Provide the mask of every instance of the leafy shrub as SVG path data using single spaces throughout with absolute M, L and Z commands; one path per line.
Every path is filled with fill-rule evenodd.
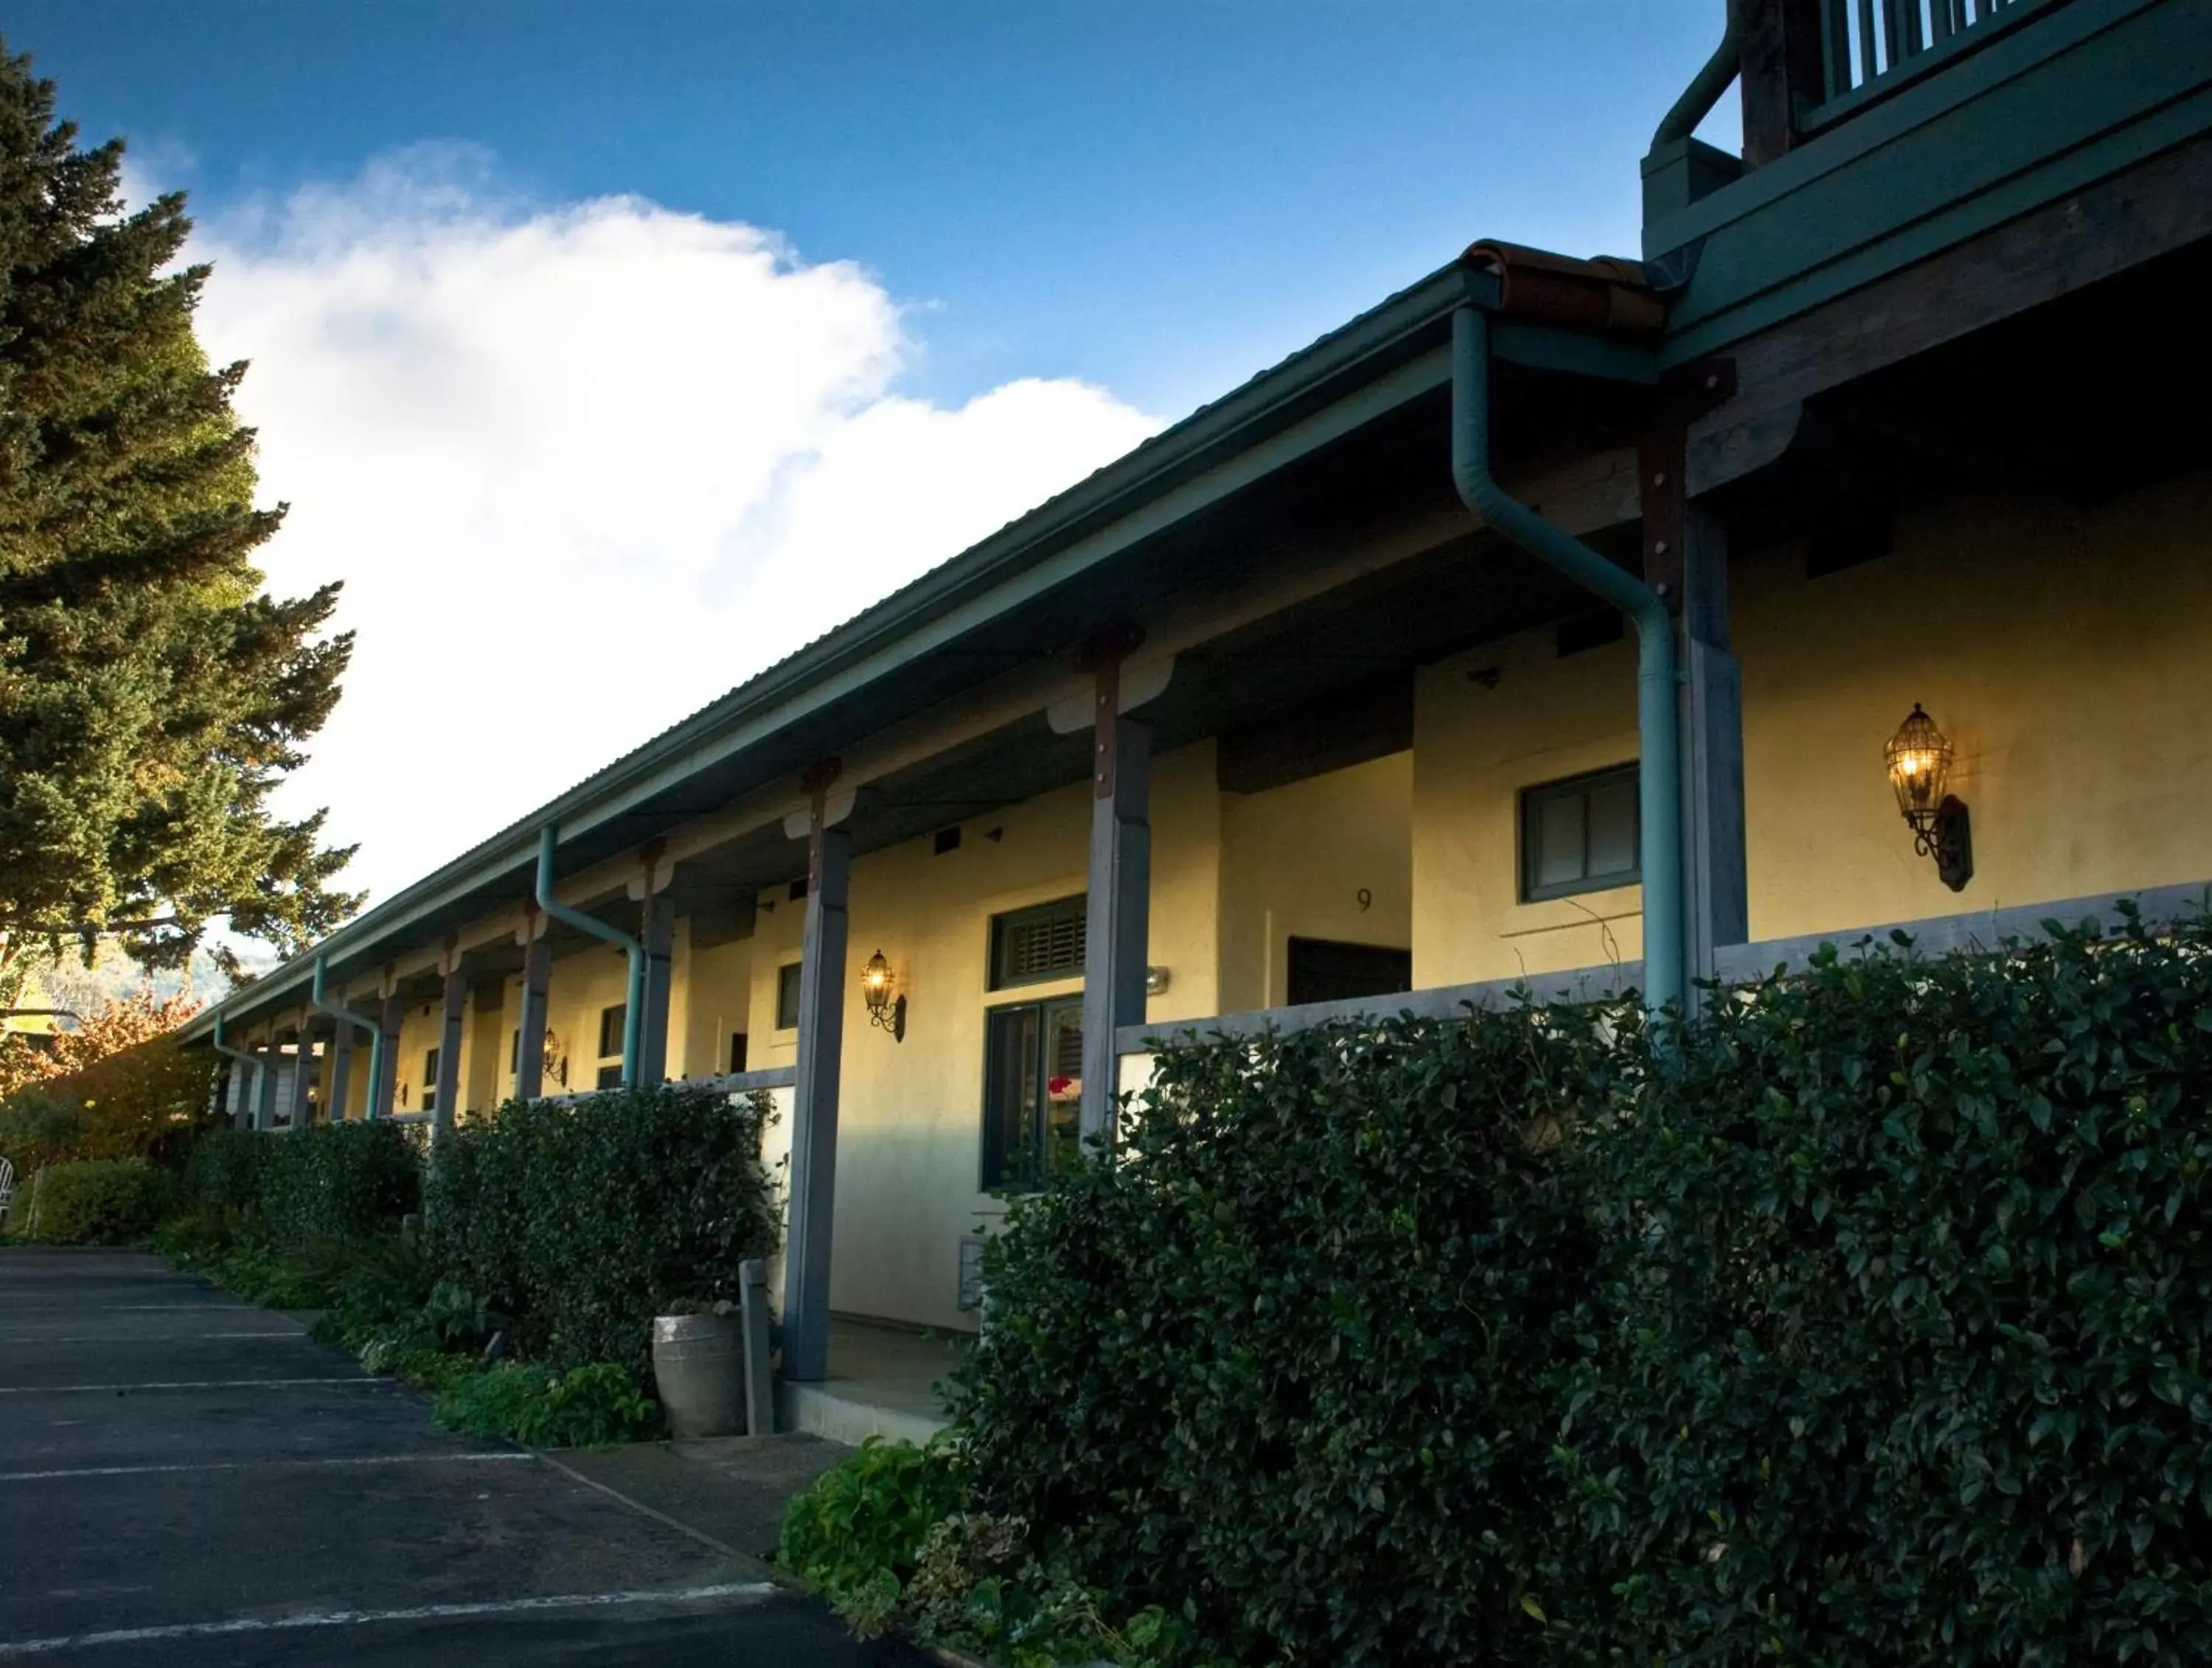
M 648 1359 L 650 1319 L 678 1299 L 738 1298 L 741 1263 L 773 1253 L 781 1227 L 775 1185 L 758 1159 L 764 1111 L 755 1102 L 671 1087 L 603 1093 L 567 1105 L 511 1103 L 493 1117 L 463 1123 L 438 1151 L 427 1202 L 428 1232 L 441 1264 L 465 1288 L 514 1323 L 514 1341 L 523 1352 L 561 1366 L 606 1360 L 642 1370 Z
M 531 1446 L 556 1448 L 580 1447 L 648 1439 L 659 1434 L 661 1425 L 659 1404 L 642 1390 L 629 1367 L 611 1362 L 586 1363 L 562 1373 L 523 1362 L 504 1362 L 481 1372 L 457 1375 L 439 1391 L 434 1415 L 441 1427 L 473 1435 L 506 1438 Z
M 831 1469 L 787 1504 L 779 1540 L 778 1561 L 823 1592 L 862 1635 L 881 1631 L 896 1606 L 904 1585 L 912 1580 L 925 1538 L 934 1525 L 954 1512 L 963 1498 L 947 1450 L 939 1444 L 923 1448 L 871 1436 L 860 1450 Z
M 2067 940 L 2009 959 L 1841 961 L 1722 1009 L 1656 1093 L 1616 1106 L 1579 1148 L 1580 1185 L 1608 1230 L 1596 1348 L 1571 1377 L 1564 1462 L 1579 1492 L 1577 1537 L 1618 1594 L 1566 1631 L 1590 1646 L 1632 1641 L 1647 1659 L 1864 1664 L 2212 1660 L 2212 939 L 2198 929 L 2172 941 Z
M 1084 1582 L 1136 1606 L 1190 1607 L 1218 1649 L 1347 1662 L 1527 1659 L 1540 1634 L 1528 1586 L 1566 1498 L 1551 1472 L 1556 1388 L 1545 1368 L 1567 1347 L 1592 1279 L 1596 1246 L 1559 1185 L 1555 1123 L 1567 1083 L 1589 1081 L 1598 1015 L 1510 1014 L 1446 1026 L 1400 1020 L 1170 1050 L 1155 1056 L 1152 1085 L 1124 1122 L 1123 1157 L 1112 1167 L 1083 1166 L 1058 1190 L 1019 1202 L 986 1256 L 991 1322 L 957 1380 L 963 1453 L 981 1509 L 1037 1525 Z
M 174 1178 L 140 1160 L 80 1160 L 50 1166 L 39 1173 L 31 1198 L 20 1203 L 28 1236 L 46 1243 L 69 1245 L 120 1245 L 146 1239 L 173 1200 Z
M 2212 1658 L 2212 938 L 2197 927 L 2169 940 L 2069 938 L 2013 953 L 1927 963 L 1879 953 L 1738 993 L 1661 1050 L 1631 1007 L 1475 1014 L 1462 1023 L 1389 1022 L 1164 1050 L 1115 1167 L 1084 1166 L 1054 1191 L 1020 1203 L 987 1257 L 991 1322 L 961 1380 L 962 1464 L 976 1511 L 1026 1523 L 1030 1554 L 1087 1590 L 1190 1621 L 1189 1652 L 1330 1663 L 2019 1664 Z
M 260 1213 L 268 1182 L 275 1145 L 268 1135 L 223 1127 L 206 1130 L 192 1144 L 184 1166 L 182 1196 L 186 1208 L 234 1222 Z
M 318 1241 L 367 1238 L 392 1232 L 404 1216 L 422 1208 L 422 1160 L 410 1127 L 377 1118 L 314 1125 L 280 1135 L 246 1135 L 268 1145 L 260 1208 L 269 1232 L 278 1242 L 301 1246 Z

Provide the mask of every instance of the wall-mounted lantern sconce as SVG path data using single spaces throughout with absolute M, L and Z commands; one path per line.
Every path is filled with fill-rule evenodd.
M 1165 994 L 1170 987 L 1171 975 L 1170 968 L 1163 965 L 1151 965 L 1146 968 L 1146 990 L 1148 996 L 1157 996 Z
M 1954 753 L 1951 746 L 1917 703 L 1884 749 L 1888 772 L 1905 821 L 1913 831 L 1917 853 L 1934 859 L 1942 881 L 1954 892 L 1963 890 L 1973 873 L 1970 823 L 1966 805 L 1945 791 Z
M 894 977 L 890 965 L 879 949 L 866 964 L 861 977 L 862 991 L 871 1024 L 890 1033 L 896 1041 L 903 1041 L 906 1022 L 907 1001 L 904 995 L 894 995 Z

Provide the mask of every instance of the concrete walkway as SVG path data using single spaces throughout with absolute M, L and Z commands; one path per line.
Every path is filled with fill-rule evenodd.
M 551 1462 L 504 1446 L 434 1433 L 422 1397 L 307 1339 L 301 1326 L 135 1253 L 0 1249 L 0 1668 L 17 1659 L 175 1668 L 195 1665 L 470 1663 L 475 1668 L 530 1662 L 889 1668 L 924 1659 L 889 1643 L 856 1646 L 827 1613 L 772 1585 L 762 1567 Z

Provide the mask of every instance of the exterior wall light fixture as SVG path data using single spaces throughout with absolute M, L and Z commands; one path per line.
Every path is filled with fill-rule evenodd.
M 1946 791 L 1954 748 L 1917 703 L 1884 748 L 1887 770 L 1904 819 L 1913 832 L 1917 853 L 1934 859 L 1940 880 L 1954 892 L 1963 890 L 1973 875 L 1970 821 L 1966 805 Z
M 890 1033 L 896 1041 L 902 1041 L 906 1026 L 907 1001 L 903 995 L 894 995 L 895 977 L 887 959 L 878 949 L 864 966 L 861 977 L 861 987 L 871 1024 Z

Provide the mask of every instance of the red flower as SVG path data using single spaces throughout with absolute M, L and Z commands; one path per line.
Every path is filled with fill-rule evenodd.
M 1073 1077 L 1063 1074 L 1048 1079 L 1047 1087 L 1048 1095 L 1057 1097 L 1065 1096 L 1075 1082 Z

